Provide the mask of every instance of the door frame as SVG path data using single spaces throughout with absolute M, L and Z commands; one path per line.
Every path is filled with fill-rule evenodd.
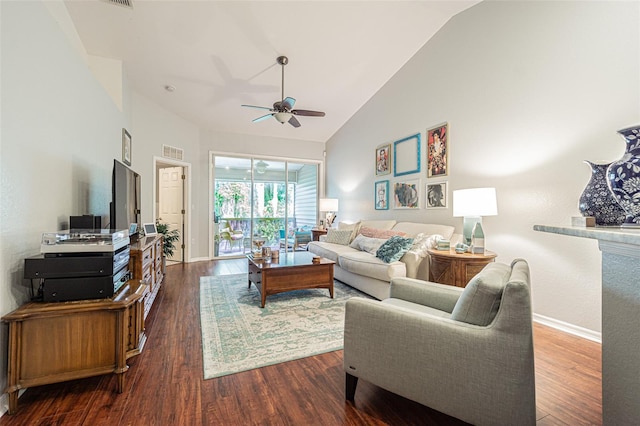
M 209 170 L 209 181 L 208 185 L 209 189 L 208 212 L 208 235 L 209 259 L 217 259 L 214 255 L 213 232 L 214 201 L 213 197 L 214 191 L 215 170 L 214 157 L 218 156 L 246 158 L 246 159 L 259 158 L 267 160 L 301 163 L 317 164 L 318 170 L 318 182 L 317 195 L 318 199 L 324 197 L 325 189 L 325 160 L 320 160 L 290 157 L 285 157 L 231 152 L 217 151 L 210 150 L 208 162 Z M 320 213 L 316 211 L 316 216 Z
M 191 218 L 192 212 L 190 206 L 192 182 L 191 175 L 191 163 L 176 160 L 168 158 L 153 156 L 153 169 L 154 173 L 153 186 L 153 218 L 154 222 L 158 215 L 157 210 L 158 179 L 159 179 L 158 169 L 165 166 L 170 167 L 182 167 L 185 175 L 184 188 L 183 207 L 185 211 L 184 220 L 184 234 L 181 239 L 184 245 L 183 256 L 185 264 L 191 262 Z

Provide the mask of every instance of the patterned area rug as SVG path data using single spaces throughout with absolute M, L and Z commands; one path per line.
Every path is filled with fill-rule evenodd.
M 254 284 L 247 288 L 247 273 L 233 275 L 209 276 L 200 278 L 200 309 L 203 351 L 204 379 L 208 379 L 341 349 L 343 345 L 344 307 L 347 300 L 353 296 L 368 297 L 357 290 L 336 281 L 334 287 L 334 299 L 330 298 L 328 289 L 300 290 L 268 296 L 265 307 L 260 309 L 260 294 Z

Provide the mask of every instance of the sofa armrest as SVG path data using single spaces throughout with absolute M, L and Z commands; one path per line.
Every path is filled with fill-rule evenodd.
M 451 313 L 463 290 L 462 288 L 409 278 L 395 278 L 391 281 L 390 292 L 390 298 L 400 299 Z
M 405 263 L 407 271 L 406 276 L 410 278 L 414 278 L 419 279 L 428 280 L 429 262 L 429 256 L 423 256 L 412 250 L 406 252 L 400 260 Z

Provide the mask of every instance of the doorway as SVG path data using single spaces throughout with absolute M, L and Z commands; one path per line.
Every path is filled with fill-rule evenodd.
M 178 240 L 174 242 L 173 254 L 166 258 L 168 264 L 185 262 L 188 258 L 186 241 L 189 241 L 187 237 L 189 212 L 188 211 L 189 178 L 190 164 L 159 158 L 154 160 L 155 164 L 154 195 L 154 216 L 157 221 L 167 224 L 168 230 L 177 230 L 179 235 Z
M 226 257 L 240 257 L 252 251 L 255 240 L 274 250 L 304 250 L 311 239 L 311 230 L 317 223 L 317 207 L 320 162 L 258 157 L 246 157 L 235 155 L 218 155 L 211 152 L 211 231 L 210 252 L 213 258 Z

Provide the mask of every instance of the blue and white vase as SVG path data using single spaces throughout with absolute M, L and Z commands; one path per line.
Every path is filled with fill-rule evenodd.
M 635 126 L 617 131 L 626 140 L 626 149 L 625 153 L 621 159 L 610 164 L 607 170 L 607 174 L 608 184 L 615 198 L 626 213 L 626 218 L 622 226 L 636 227 L 640 227 L 640 126 Z
M 583 161 L 590 166 L 592 172 L 591 177 L 579 199 L 579 210 L 584 217 L 591 216 L 595 218 L 596 225 L 605 226 L 620 226 L 624 221 L 626 217 L 626 213 L 619 204 L 608 186 L 607 177 L 607 169 L 610 163 L 604 164 L 596 164 L 587 160 Z

